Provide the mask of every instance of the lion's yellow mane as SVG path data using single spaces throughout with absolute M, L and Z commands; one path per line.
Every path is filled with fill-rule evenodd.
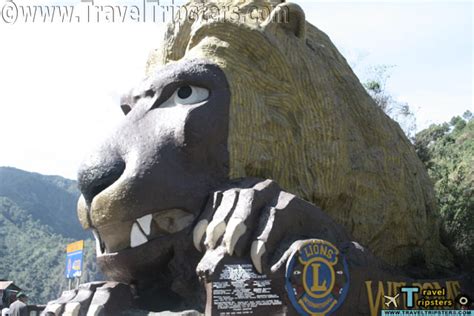
M 450 255 L 440 244 L 436 216 L 436 205 L 432 185 L 422 164 L 400 127 L 379 109 L 364 89 L 343 57 L 323 32 L 306 22 L 306 32 L 297 36 L 288 28 L 274 22 L 266 23 L 248 17 L 257 6 L 263 12 L 281 1 L 192 1 L 186 6 L 203 10 L 213 5 L 226 6 L 233 10 L 238 9 L 241 19 L 223 19 L 207 20 L 202 16 L 194 21 L 183 19 L 170 25 L 161 48 L 153 53 L 148 62 L 148 71 L 153 71 L 157 66 L 186 58 L 205 58 L 219 64 L 227 75 L 232 94 L 230 121 L 229 149 L 231 160 L 231 178 L 251 176 L 274 179 L 285 189 L 319 206 L 350 231 L 356 240 L 367 246 L 377 255 L 393 263 L 401 265 L 422 257 L 430 267 L 450 263 Z

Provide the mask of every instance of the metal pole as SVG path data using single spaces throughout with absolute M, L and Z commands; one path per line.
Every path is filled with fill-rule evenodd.
M 72 284 L 70 277 L 68 280 L 68 290 L 71 290 L 71 282 Z

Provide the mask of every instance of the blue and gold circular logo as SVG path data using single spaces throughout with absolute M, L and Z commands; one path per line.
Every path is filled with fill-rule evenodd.
M 293 255 L 289 262 L 286 274 L 286 287 L 290 300 L 297 311 L 300 315 L 329 315 L 337 309 L 343 302 L 347 294 L 349 287 L 349 272 L 345 259 L 336 247 L 327 241 L 314 239 L 304 243 L 298 252 Z

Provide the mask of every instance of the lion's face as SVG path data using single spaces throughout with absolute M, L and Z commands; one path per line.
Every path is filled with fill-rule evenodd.
M 193 241 L 189 234 L 194 222 L 206 203 L 209 192 L 228 179 L 229 161 L 227 145 L 230 93 L 225 75 L 219 67 L 202 60 L 188 60 L 167 65 L 156 72 L 123 99 L 121 106 L 126 115 L 119 129 L 83 162 L 78 174 L 79 187 L 82 193 L 78 207 L 79 217 L 84 228 L 91 228 L 98 242 L 98 262 L 109 278 L 127 283 L 147 280 L 151 282 L 162 275 L 177 248 L 186 248 Z
M 294 65 L 288 62 L 283 51 L 275 45 L 282 41 L 276 35 L 298 47 L 305 44 L 302 12 L 295 8 L 288 12 L 296 14 L 291 25 L 258 23 L 250 27 L 244 24 L 219 21 L 197 22 L 192 34 L 187 34 L 189 26 L 176 26 L 177 34 L 168 36 L 177 42 L 157 53 L 163 56 L 148 72 L 148 78 L 122 102 L 122 107 L 127 114 L 121 126 L 82 165 L 78 178 L 82 196 L 78 206 L 80 220 L 84 227 L 92 229 L 98 241 L 98 263 L 110 279 L 126 282 L 161 281 L 169 263 L 178 249 L 186 248 L 193 241 L 189 231 L 207 200 L 209 193 L 230 178 L 253 177 L 276 179 L 287 188 L 302 187 L 300 178 L 289 172 L 289 166 L 298 166 L 303 147 L 293 143 L 300 138 L 299 117 L 304 117 L 297 91 L 298 83 L 293 79 Z M 270 3 L 263 2 L 257 6 L 269 7 Z M 191 100 L 183 99 L 192 91 Z

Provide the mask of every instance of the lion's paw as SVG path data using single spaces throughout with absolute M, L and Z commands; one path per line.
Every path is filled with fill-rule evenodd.
M 290 248 L 293 252 L 295 248 L 294 243 L 299 240 L 318 238 L 337 243 L 349 240 L 349 236 L 341 226 L 337 224 L 319 208 L 312 204 L 284 191 L 273 180 L 243 179 L 222 190 L 216 191 L 210 199 L 193 232 L 193 241 L 197 249 L 206 253 L 197 267 L 198 274 L 202 277 L 210 276 L 222 258 L 227 255 L 240 257 L 249 256 L 258 272 L 263 273 L 273 273 L 279 270 L 288 257 Z
M 122 283 L 112 282 L 92 282 L 79 285 L 78 290 L 71 290 L 63 292 L 62 296 L 56 300 L 49 302 L 41 315 L 48 316 L 97 316 L 118 315 L 123 311 L 132 307 L 133 291 L 131 287 Z

